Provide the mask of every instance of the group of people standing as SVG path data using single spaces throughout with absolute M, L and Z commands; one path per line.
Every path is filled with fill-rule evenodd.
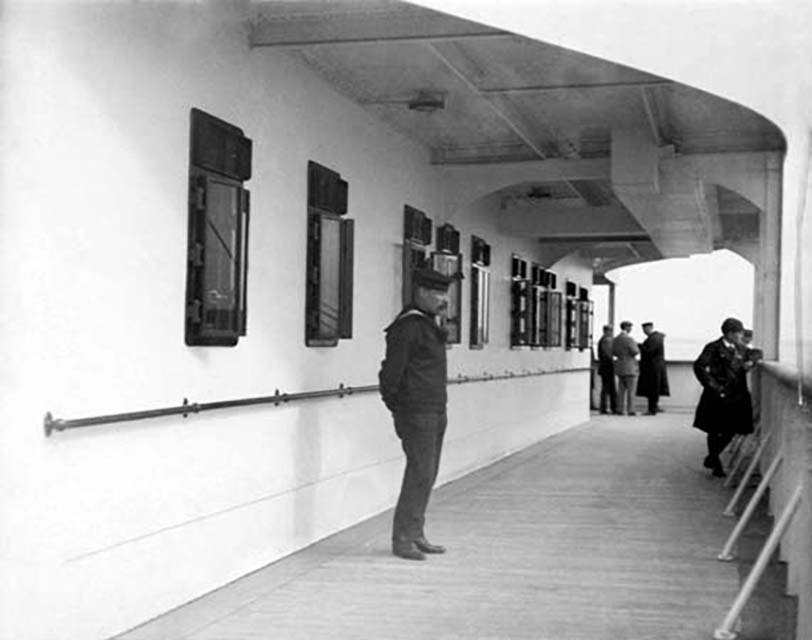
M 600 412 L 604 414 L 629 415 L 636 415 L 634 399 L 635 395 L 647 398 L 647 415 L 655 415 L 663 410 L 659 406 L 660 397 L 670 395 L 664 349 L 664 334 L 655 330 L 652 322 L 643 323 L 642 328 L 647 338 L 640 344 L 630 335 L 633 324 L 627 320 L 620 323 L 621 331 L 614 337 L 612 325 L 603 326 L 603 335 L 598 343 L 598 373 L 601 380 L 600 403 Z
M 693 426 L 707 434 L 707 453 L 702 465 L 718 477 L 725 477 L 725 472 L 719 456 L 737 434 L 746 435 L 753 432 L 753 409 L 746 374 L 762 357 L 761 350 L 751 347 L 752 331 L 745 329 L 743 323 L 735 318 L 727 318 L 721 325 L 721 337 L 705 345 L 700 355 L 693 364 L 693 372 L 703 389 L 695 414 Z M 646 397 L 648 401 L 647 415 L 655 415 L 662 410 L 659 406 L 659 397 L 670 395 L 664 353 L 664 334 L 654 329 L 653 323 L 647 322 L 641 326 L 647 338 L 639 345 L 631 336 L 632 322 L 625 321 L 620 324 L 621 332 L 615 337 L 611 325 L 604 325 L 603 335 L 598 344 L 598 373 L 601 379 L 600 412 L 606 414 L 635 415 L 634 395 Z
M 379 389 L 383 401 L 392 414 L 396 433 L 401 442 L 406 462 L 399 498 L 394 513 L 392 536 L 393 555 L 409 560 L 425 560 L 428 554 L 444 554 L 446 547 L 429 542 L 425 533 L 425 514 L 433 485 L 436 480 L 446 427 L 447 380 L 446 335 L 437 320 L 448 303 L 448 288 L 453 278 L 429 269 L 413 273 L 413 298 L 386 329 L 386 353 L 379 372 Z M 708 454 L 703 463 L 716 477 L 725 475 L 718 456 L 737 433 L 745 434 L 753 431 L 752 407 L 745 374 L 760 356 L 759 350 L 747 348 L 743 323 L 729 317 L 722 325 L 722 337 L 706 345 L 694 365 L 694 372 L 703 387 L 693 426 L 707 433 Z M 631 336 L 632 322 L 623 321 L 619 335 L 613 337 L 611 325 L 605 325 L 598 346 L 598 371 L 602 382 L 600 406 L 601 413 L 635 415 L 634 394 L 648 398 L 648 415 L 660 413 L 659 398 L 669 393 L 664 351 L 664 334 L 655 330 L 651 321 L 641 325 L 647 339 L 638 344 Z

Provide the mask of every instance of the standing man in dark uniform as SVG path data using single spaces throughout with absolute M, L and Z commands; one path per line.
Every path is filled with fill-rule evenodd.
M 704 388 L 695 414 L 694 427 L 706 432 L 708 453 L 703 463 L 717 477 L 725 477 L 725 472 L 718 457 L 736 434 L 748 434 L 753 432 L 753 418 L 751 397 L 747 385 L 746 372 L 753 364 L 746 358 L 746 350 L 742 343 L 744 328 L 742 322 L 734 318 L 728 318 L 721 324 L 722 337 L 706 345 L 693 366 L 695 375 Z
M 431 491 L 437 476 L 446 422 L 447 391 L 446 334 L 437 324 L 438 314 L 448 306 L 448 287 L 452 279 L 435 271 L 421 269 L 413 274 L 414 301 L 404 309 L 386 329 L 386 355 L 379 373 L 380 392 L 385 405 L 392 412 L 396 434 L 400 439 L 407 460 L 399 498 L 394 515 L 392 538 L 392 550 L 395 555 L 409 560 L 424 560 L 427 553 L 445 553 L 444 546 L 430 544 L 424 533 L 425 514 Z
M 659 397 L 670 395 L 664 352 L 664 334 L 655 330 L 652 322 L 642 323 L 642 328 L 647 337 L 639 346 L 640 352 L 639 375 L 636 394 L 639 396 L 646 397 L 648 401 L 648 415 L 655 415 L 660 412 Z
M 598 343 L 598 373 L 601 379 L 600 402 L 600 413 L 605 414 L 612 413 L 617 414 L 617 397 L 615 385 L 615 380 L 613 356 L 613 327 L 607 324 L 603 326 L 603 334 Z

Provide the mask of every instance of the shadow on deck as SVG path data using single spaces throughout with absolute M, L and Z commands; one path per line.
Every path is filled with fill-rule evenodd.
M 416 563 L 389 555 L 391 510 L 367 520 L 121 636 L 118 640 L 418 639 L 646 640 L 650 639 L 691 640 L 710 639 L 736 596 L 740 581 L 735 563 L 720 563 L 716 558 L 734 523 L 721 515 L 732 491 L 702 468 L 705 435 L 689 427 L 692 415 L 677 409 L 654 417 L 595 416 L 590 421 L 435 490 L 427 519 L 429 537 L 449 547 L 449 553 Z

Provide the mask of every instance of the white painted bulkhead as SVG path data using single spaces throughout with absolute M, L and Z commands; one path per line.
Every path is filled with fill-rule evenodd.
M 444 213 L 441 176 L 429 163 L 428 153 L 369 115 L 284 53 L 248 49 L 241 4 L 94 4 L 61 6 L 24 4 L 5 7 L 4 157 L 0 249 L 4 351 L 0 481 L 2 500 L 0 635 L 4 640 L 100 639 L 123 631 L 393 505 L 402 475 L 402 455 L 385 408 L 374 394 L 85 428 L 44 437 L 43 416 L 74 418 L 202 402 L 375 383 L 384 345 L 382 330 L 400 308 L 400 243 L 404 203 L 425 211 L 439 223 L 452 217 L 467 257 L 472 232 L 493 244 L 490 345 L 478 352 L 465 343 L 449 350 L 450 376 L 587 367 L 589 352 L 510 350 L 508 343 L 510 253 L 541 260 L 537 243 L 500 235 L 487 198 Z M 189 348 L 183 339 L 186 249 L 189 110 L 195 106 L 241 127 L 254 144 L 248 285 L 248 333 L 235 348 Z M 588 418 L 587 372 L 450 386 L 449 430 L 439 482 L 445 482 Z M 309 159 L 333 168 L 349 181 L 349 216 L 356 220 L 354 338 L 329 349 L 304 346 L 306 166 Z M 590 264 L 573 255 L 552 266 L 560 278 L 590 285 Z

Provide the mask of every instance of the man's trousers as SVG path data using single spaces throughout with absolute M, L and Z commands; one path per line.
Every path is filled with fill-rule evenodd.
M 636 375 L 618 375 L 618 409 L 620 413 L 625 413 L 630 414 L 635 412 L 634 404 Z
M 406 458 L 406 464 L 399 498 L 394 515 L 392 539 L 399 542 L 413 541 L 424 536 L 425 513 L 433 485 L 437 477 L 444 435 L 447 423 L 446 412 L 442 410 L 437 412 L 423 413 L 399 412 L 394 415 L 395 430 L 401 441 Z
M 735 436 L 735 432 L 712 432 L 707 434 L 707 442 L 708 456 L 711 462 L 719 464 L 719 457 Z
M 602 413 L 611 410 L 612 413 L 617 413 L 617 393 L 615 387 L 615 377 L 613 371 L 600 373 L 601 384 L 600 401 L 600 410 Z

